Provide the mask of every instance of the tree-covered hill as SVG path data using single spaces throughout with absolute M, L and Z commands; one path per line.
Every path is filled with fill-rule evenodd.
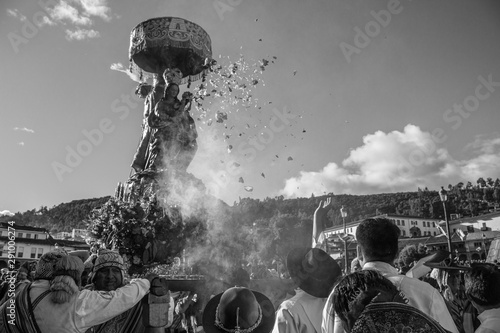
M 26 225 L 35 227 L 46 228 L 52 234 L 57 232 L 66 231 L 70 232 L 73 228 L 80 229 L 86 229 L 87 225 L 84 221 L 93 209 L 101 206 L 111 198 L 108 196 L 106 197 L 76 200 L 66 203 L 62 203 L 51 208 L 45 206 L 35 209 L 29 210 L 22 213 L 18 212 L 13 216 L 4 216 L 0 217 L 0 222 L 14 221 L 19 225 Z
M 347 221 L 359 220 L 371 216 L 382 214 L 391 214 L 417 216 L 428 218 L 443 218 L 443 209 L 437 192 L 419 188 L 416 192 L 405 192 L 364 195 L 330 194 L 322 196 L 306 198 L 286 199 L 282 196 L 262 199 L 242 198 L 223 213 L 231 215 L 227 218 L 240 226 L 269 225 L 279 217 L 287 216 L 287 220 L 293 220 L 295 226 L 311 225 L 313 214 L 320 201 L 332 196 L 332 204 L 328 216 L 330 225 L 338 225 L 342 223 L 340 209 L 343 205 L 347 212 Z M 4 216 L 0 218 L 0 222 L 13 220 L 20 225 L 27 225 L 46 228 L 51 232 L 70 231 L 74 228 L 87 228 L 85 220 L 93 209 L 100 207 L 108 201 L 110 197 L 102 197 L 92 199 L 76 200 L 58 205 L 51 208 L 43 207 L 16 214 L 11 217 Z M 475 216 L 495 205 L 500 205 L 500 180 L 478 178 L 475 186 L 470 182 L 446 186 L 449 196 L 448 207 L 448 213 L 455 213 L 464 216 Z

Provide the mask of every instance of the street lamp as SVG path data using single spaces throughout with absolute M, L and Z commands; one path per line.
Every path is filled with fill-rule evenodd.
M 351 265 L 348 265 L 348 251 L 347 253 L 348 248 L 347 243 L 348 239 L 346 230 L 346 226 L 345 217 L 347 217 L 347 213 L 345 210 L 343 204 L 340 210 L 343 222 L 344 238 L 343 236 L 344 247 L 345 267 L 345 271 L 347 275 L 349 273 L 348 268 Z
M 452 244 L 451 239 L 451 235 L 450 230 L 449 221 L 446 208 L 446 203 L 448 199 L 447 192 L 444 188 L 445 187 L 441 187 L 441 189 L 439 192 L 440 199 L 443 204 L 445 219 L 447 231 L 447 233 L 448 249 L 450 253 L 450 259 L 453 260 Z
M 482 237 L 482 245 L 484 252 L 484 259 L 488 258 L 487 257 L 486 249 L 486 245 L 485 238 L 486 240 L 486 236 L 483 232 Z M 482 257 L 481 259 L 483 259 Z

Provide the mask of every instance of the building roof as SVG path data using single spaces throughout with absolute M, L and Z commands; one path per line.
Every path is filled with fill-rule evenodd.
M 16 244 L 22 244 L 45 245 L 54 246 L 57 244 L 60 246 L 79 248 L 90 248 L 90 246 L 84 242 L 71 241 L 56 239 L 49 237 L 46 239 L 23 238 L 16 238 Z M 7 236 L 0 236 L 0 241 L 8 242 L 9 240 Z
M 427 218 L 419 216 L 400 215 L 394 214 L 382 214 L 374 217 L 378 217 L 397 218 L 414 219 L 429 220 L 438 220 L 440 219 L 431 218 Z
M 426 244 L 430 244 L 428 245 L 434 244 L 438 244 L 447 243 L 447 239 L 446 235 L 442 234 L 435 236 L 430 236 Z M 462 240 L 458 234 L 454 233 L 453 232 L 451 239 L 451 241 L 455 243 L 464 242 L 464 240 Z
M 500 218 L 500 212 L 492 212 L 494 213 L 489 213 L 477 216 L 472 217 L 468 217 L 451 220 L 449 221 L 450 225 L 465 223 L 479 223 L 477 222 L 482 221 L 486 222 L 495 218 Z M 438 223 L 441 224 L 445 224 L 446 221 L 442 220 Z
M 417 246 L 419 244 L 427 244 L 428 241 L 430 237 L 426 236 L 427 237 L 423 237 L 405 238 L 399 238 L 398 242 L 399 246 L 400 247 L 404 247 L 408 245 L 413 245 Z
M 478 240 L 482 240 L 483 238 L 483 234 L 485 237 L 485 239 L 491 239 L 500 236 L 500 231 L 479 231 L 475 232 L 469 232 L 466 237 L 466 240 L 469 241 Z
M 47 229 L 43 228 L 34 227 L 22 225 L 20 225 L 16 223 L 14 226 L 15 229 L 17 231 L 21 230 L 26 231 L 33 231 L 44 232 L 48 232 Z M 12 226 L 7 223 L 9 222 L 4 222 L 0 223 L 0 228 L 4 228 L 7 229 L 10 227 L 14 227 Z

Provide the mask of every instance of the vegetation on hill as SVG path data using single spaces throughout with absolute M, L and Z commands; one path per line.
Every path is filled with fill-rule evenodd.
M 311 240 L 313 214 L 320 201 L 332 197 L 332 203 L 327 215 L 329 222 L 326 227 L 343 224 L 340 209 L 343 205 L 347 213 L 346 222 L 359 220 L 376 215 L 387 214 L 418 216 L 426 218 L 444 218 L 443 206 L 440 200 L 438 192 L 420 188 L 415 192 L 408 192 L 365 195 L 336 195 L 332 193 L 318 197 L 286 199 L 282 196 L 262 199 L 242 198 L 232 206 L 218 204 L 215 210 L 203 210 L 202 214 L 183 219 L 184 226 L 180 226 L 169 220 L 169 225 L 163 230 L 149 228 L 148 223 L 153 223 L 151 210 L 154 206 L 133 207 L 129 204 L 121 205 L 109 197 L 73 201 L 49 208 L 45 207 L 16 214 L 12 217 L 0 217 L 0 222 L 13 220 L 20 225 L 27 225 L 46 228 L 52 233 L 63 231 L 69 231 L 73 228 L 86 228 L 98 225 L 94 232 L 101 230 L 111 230 L 113 225 L 127 226 L 131 233 L 135 232 L 133 226 L 138 230 L 146 229 L 144 242 L 137 242 L 141 249 L 154 240 L 147 232 L 171 234 L 164 237 L 169 242 L 168 257 L 179 256 L 181 249 L 188 251 L 193 262 L 224 262 L 225 267 L 235 265 L 239 260 L 272 262 L 273 261 L 283 262 L 291 246 L 310 246 Z M 495 180 L 479 178 L 474 186 L 471 182 L 447 186 L 448 196 L 447 210 L 449 214 L 459 214 L 463 216 L 474 216 L 484 213 L 500 204 L 500 179 Z M 213 272 L 222 270 L 213 268 Z

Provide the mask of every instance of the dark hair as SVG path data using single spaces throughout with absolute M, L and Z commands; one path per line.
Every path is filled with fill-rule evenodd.
M 467 298 L 482 306 L 492 306 L 500 303 L 500 271 L 492 264 L 479 264 L 472 267 L 470 271 L 466 272 L 465 279 L 465 291 Z
M 333 317 L 337 314 L 344 324 L 351 327 L 364 309 L 375 297 L 380 296 L 385 301 L 395 301 L 406 302 L 405 298 L 402 297 L 396 286 L 379 272 L 372 270 L 365 270 L 352 273 L 343 277 L 334 289 L 332 299 L 334 312 L 329 314 Z
M 360 223 L 356 231 L 356 240 L 361 248 L 366 260 L 380 260 L 386 262 L 392 263 L 396 257 L 398 250 L 398 239 L 400 235 L 400 229 L 390 220 L 386 218 L 369 218 Z

